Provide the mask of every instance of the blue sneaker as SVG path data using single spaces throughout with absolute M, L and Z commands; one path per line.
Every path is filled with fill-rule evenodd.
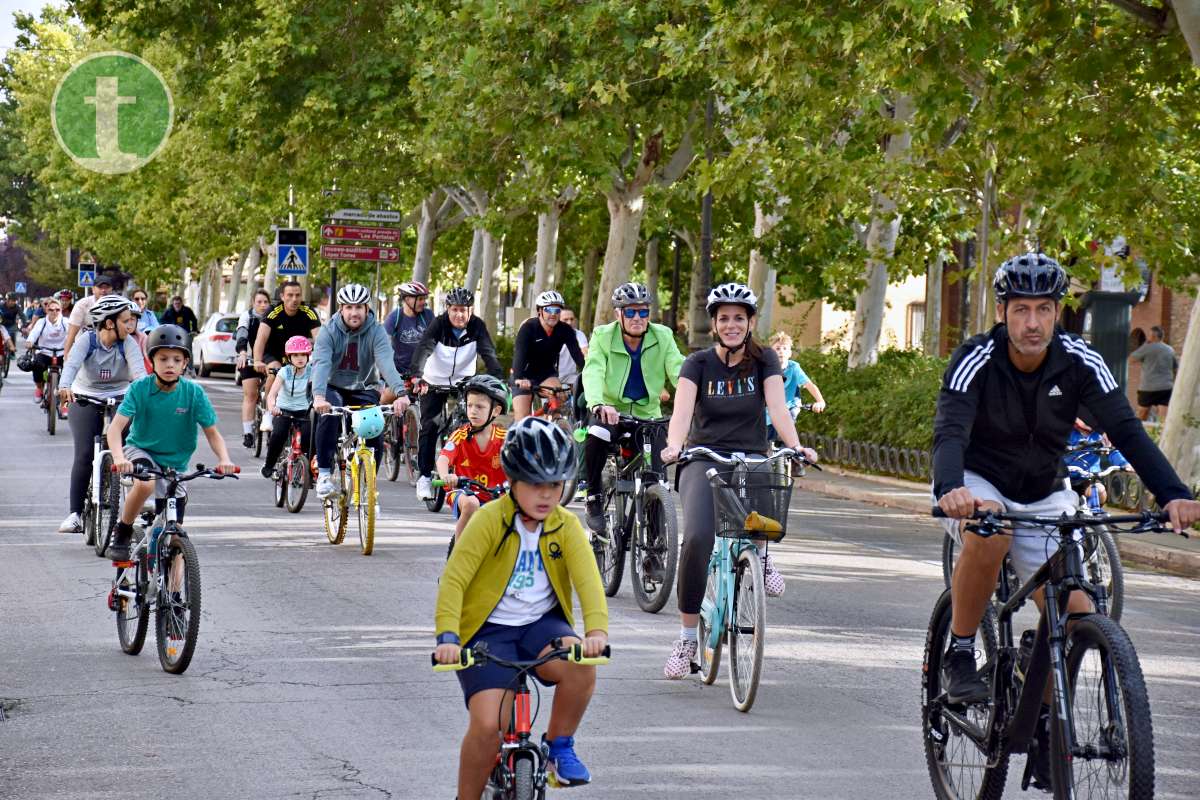
M 583 785 L 590 782 L 590 774 L 585 765 L 579 760 L 574 750 L 574 737 L 564 736 L 548 740 L 543 735 L 543 741 L 548 743 L 549 748 L 548 767 L 549 778 L 552 785 L 563 788 Z

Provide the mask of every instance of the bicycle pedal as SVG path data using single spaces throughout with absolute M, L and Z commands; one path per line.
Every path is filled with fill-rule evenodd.
M 113 566 L 119 569 L 127 568 L 131 568 L 136 566 L 136 561 L 115 561 L 115 560 L 111 562 Z

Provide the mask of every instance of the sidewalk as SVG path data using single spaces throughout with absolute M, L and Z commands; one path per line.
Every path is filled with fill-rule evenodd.
M 870 476 L 845 470 L 835 466 L 826 466 L 822 472 L 811 470 L 797 482 L 798 488 L 845 499 L 888 507 L 928 517 L 931 507 L 930 487 L 926 484 L 880 476 Z M 1123 558 L 1127 562 L 1190 578 L 1200 578 L 1200 535 L 1194 532 L 1189 539 L 1171 534 L 1150 534 L 1116 537 Z

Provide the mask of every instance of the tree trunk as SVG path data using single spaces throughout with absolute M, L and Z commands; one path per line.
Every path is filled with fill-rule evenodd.
M 987 169 L 984 174 L 981 200 L 980 204 L 981 210 L 977 249 L 976 292 L 974 296 L 975 311 L 973 333 L 980 333 L 990 329 L 993 303 L 991 303 L 991 275 L 989 269 L 990 243 L 990 225 L 992 210 L 992 196 L 993 174 L 992 169 Z M 985 146 L 990 153 L 993 146 L 989 143 Z
M 763 343 L 769 340 L 772 330 L 777 280 L 777 270 L 773 268 L 768 268 L 764 282 L 764 291 L 760 298 L 760 309 L 758 317 L 757 333 L 759 341 Z
M 1194 66 L 1200 67 L 1200 0 L 1171 0 L 1171 5 L 1180 29 L 1189 48 Z
M 229 290 L 224 308 L 225 313 L 232 313 L 240 308 L 239 301 L 242 293 L 241 289 L 243 281 L 244 268 L 249 256 L 251 247 L 246 250 L 241 252 L 233 270 Z
M 553 273 L 553 286 L 558 287 L 564 286 L 565 280 L 565 257 L 559 256 L 555 261 Z
M 214 259 L 210 268 L 210 288 L 209 315 L 219 312 L 222 306 L 221 301 L 221 296 L 223 281 L 223 275 L 224 259 Z
M 851 369 L 876 363 L 888 282 L 888 262 L 893 256 L 900 225 L 900 218 L 895 201 L 881 191 L 875 194 L 871 223 L 867 235 L 866 247 L 868 254 L 866 265 L 867 288 L 856 299 L 852 338 L 847 367 Z M 898 95 L 891 113 L 894 119 L 905 126 L 901 131 L 889 137 L 884 156 L 885 162 L 894 162 L 906 157 L 911 147 L 911 132 L 908 127 L 914 112 L 912 100 L 908 95 Z
M 700 258 L 698 237 L 688 230 L 678 230 L 675 234 L 687 245 L 691 259 L 691 273 L 689 287 L 689 301 L 687 310 L 688 328 L 688 348 L 694 351 L 710 346 L 712 342 L 710 321 L 707 311 L 707 295 L 711 288 L 712 276 L 705 269 L 704 259 Z
M 277 248 L 273 246 L 263 246 L 268 256 L 264 276 L 264 290 L 268 292 L 274 301 L 274 293 L 277 283 L 278 278 L 277 271 L 278 255 Z M 260 238 L 260 242 L 264 241 Z
M 660 239 L 655 236 L 647 241 L 645 255 L 645 278 L 650 297 L 651 315 L 651 320 L 655 322 L 661 322 L 661 312 L 659 298 L 660 272 Z
M 748 284 L 751 289 L 760 299 L 760 312 L 756 332 L 761 341 L 769 336 L 771 321 L 769 307 L 773 305 L 773 292 L 768 294 L 766 285 L 769 269 L 765 255 L 755 247 L 750 251 L 748 274 Z M 755 220 L 753 234 L 755 239 L 761 239 L 771 232 L 781 218 L 778 214 L 765 212 L 760 202 L 755 202 L 754 206 Z
M 940 250 L 928 266 L 927 273 L 925 308 L 925 321 L 922 339 L 922 345 L 925 355 L 936 356 L 940 355 L 942 285 L 943 281 L 945 256 Z
M 534 277 L 536 261 L 536 254 L 525 256 L 521 262 L 521 299 L 520 306 L 527 309 L 531 308 L 534 304 L 536 296 L 534 293 Z
M 557 256 L 557 244 L 560 225 L 560 209 L 557 201 L 552 201 L 538 214 L 537 245 L 531 293 L 534 297 L 548 289 L 550 278 Z
M 485 232 L 483 228 L 476 227 L 473 232 L 472 242 L 464 286 L 472 292 L 479 292 L 479 281 L 483 270 L 484 250 L 484 240 Z
M 599 261 L 601 253 L 599 249 L 593 248 L 587 251 L 585 257 L 580 309 L 577 317 L 581 329 L 590 335 L 595 326 L 596 295 L 595 288 Z M 604 319 L 600 324 L 608 323 L 609 319 Z
M 1192 305 L 1189 324 L 1171 399 L 1160 439 L 1160 446 L 1163 453 L 1189 487 L 1195 488 L 1200 479 L 1200 426 L 1196 421 L 1200 416 L 1200 300 L 1195 300 Z
M 481 291 L 477 295 L 477 310 L 483 317 L 490 330 L 497 330 L 497 311 L 498 305 L 497 276 L 501 253 L 501 243 L 496 240 L 495 236 L 485 230 L 483 235 L 482 250 Z
M 644 202 L 641 190 L 634 194 L 614 191 L 606 194 L 610 223 L 604 258 L 604 264 L 596 294 L 599 299 L 608 298 L 617 286 L 629 280 L 638 244 L 641 220 L 644 214 Z M 597 301 L 594 310 L 593 327 L 609 322 L 607 304 Z
M 437 213 L 442 201 L 442 195 L 441 191 L 435 191 L 422 201 L 420 219 L 417 223 L 417 242 L 415 251 L 412 280 L 429 284 L 431 270 L 433 246 L 438 234 L 437 229 Z

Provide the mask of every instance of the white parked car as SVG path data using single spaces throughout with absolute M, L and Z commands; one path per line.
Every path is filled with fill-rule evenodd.
M 196 371 L 201 377 L 208 377 L 214 368 L 234 370 L 236 360 L 235 341 L 238 319 L 237 315 L 213 313 L 192 340 L 192 356 Z

